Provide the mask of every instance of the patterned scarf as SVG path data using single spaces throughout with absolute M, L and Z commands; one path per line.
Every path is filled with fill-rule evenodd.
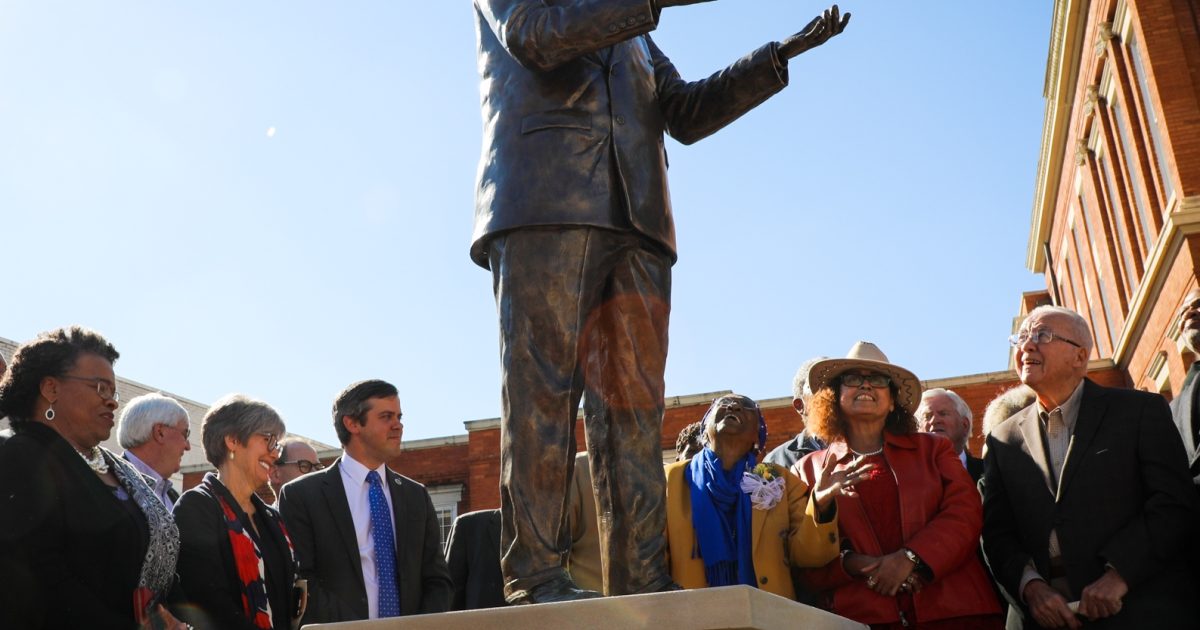
M 154 609 L 173 584 L 180 547 L 179 531 L 170 512 L 146 482 L 144 477 L 125 460 L 104 449 L 100 449 L 121 486 L 130 496 L 147 519 L 149 538 L 139 577 L 138 587 L 134 593 L 134 613 L 139 624 L 144 624 L 150 619 Z
M 207 473 L 200 485 L 218 500 L 227 529 L 229 542 L 233 555 L 240 583 L 244 616 L 257 628 L 269 630 L 273 627 L 273 614 L 267 594 L 265 579 L 265 567 L 261 551 L 255 539 L 244 526 L 239 516 L 241 512 L 225 487 L 213 473 Z M 256 496 L 252 495 L 251 500 L 257 502 L 259 511 L 270 526 L 278 527 L 287 545 L 289 553 L 294 558 L 292 543 L 282 522 L 273 512 L 267 509 Z
M 693 458 L 685 470 L 685 479 L 690 489 L 693 528 L 695 533 L 696 545 L 692 557 L 699 557 L 704 563 L 706 580 L 709 586 L 720 586 L 742 584 L 757 586 L 751 549 L 752 531 L 752 508 L 749 494 L 742 492 L 740 485 L 743 474 L 753 468 L 756 459 L 753 452 L 748 453 L 728 471 L 724 471 L 722 463 L 710 447 L 706 447 Z

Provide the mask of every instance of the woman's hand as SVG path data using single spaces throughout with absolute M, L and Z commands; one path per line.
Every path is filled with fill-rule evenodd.
M 879 558 L 865 554 L 850 552 L 843 557 L 842 562 L 844 571 L 849 575 L 856 578 L 864 577 L 873 572 L 879 567 Z
M 874 591 L 882 595 L 892 597 L 899 591 L 911 589 L 913 584 L 918 582 L 918 578 L 913 573 L 915 566 L 902 551 L 902 549 L 879 558 L 879 567 L 867 578 L 867 585 Z M 913 579 L 909 580 L 910 575 Z
M 174 617 L 166 608 L 159 603 L 151 614 L 151 616 L 147 623 L 142 626 L 143 630 L 192 630 L 192 626 L 181 621 Z
M 815 500 L 819 511 L 825 512 L 837 495 L 850 497 L 857 496 L 853 485 L 867 478 L 875 465 L 868 463 L 862 463 L 840 471 L 834 471 L 837 464 L 836 458 L 827 453 L 825 464 L 813 490 Z

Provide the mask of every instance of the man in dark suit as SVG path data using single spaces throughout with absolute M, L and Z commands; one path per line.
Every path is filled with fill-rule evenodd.
M 403 427 L 397 389 L 385 381 L 373 380 L 354 383 L 341 393 L 333 407 L 334 425 L 345 452 L 332 467 L 300 478 L 283 486 L 278 503 L 295 548 L 299 577 L 308 579 L 309 599 L 303 623 L 336 622 L 449 611 L 453 589 L 441 547 L 439 525 L 429 494 L 422 485 L 389 469 L 385 464 L 399 455 Z
M 664 131 L 687 145 L 714 133 L 786 86 L 788 60 L 840 33 L 847 23 L 834 8 L 782 43 L 770 43 L 708 79 L 686 83 L 647 34 L 656 28 L 662 8 L 701 0 L 474 0 L 482 97 L 483 147 L 478 173 L 471 259 L 491 271 L 501 330 L 502 389 L 501 502 L 503 566 L 507 599 L 518 604 L 596 597 L 598 593 L 577 588 L 563 566 L 571 542 L 564 507 L 573 465 L 575 416 L 582 396 L 593 482 L 602 525 L 604 583 L 609 594 L 650 592 L 672 587 L 665 559 L 665 486 L 660 447 L 672 264 L 676 260 L 674 228 L 667 186 Z
M 1200 383 L 1197 378 L 1200 373 L 1200 289 L 1194 289 L 1185 296 L 1183 305 L 1180 310 L 1181 338 L 1197 360 L 1190 366 L 1180 393 L 1171 403 L 1171 410 L 1176 425 L 1184 444 L 1194 485 L 1200 492 L 1200 430 L 1200 403 L 1197 398 L 1200 393 Z
M 936 434 L 946 438 L 950 441 L 964 466 L 976 484 L 983 475 L 984 466 L 982 459 L 973 457 L 967 449 L 967 444 L 972 431 L 973 414 L 970 408 L 960 396 L 951 390 L 940 388 L 933 388 L 923 392 L 921 402 L 915 415 L 923 432 Z
M 1103 387 L 1085 378 L 1093 341 L 1087 324 L 1077 313 L 1060 307 L 1035 308 L 1012 338 L 1020 379 L 1037 393 L 1037 401 L 994 428 L 988 439 L 984 480 L 984 548 L 994 574 L 1011 598 L 1024 606 L 1026 627 L 1082 627 L 1077 614 L 1105 628 L 1181 628 L 1195 625 L 1197 582 L 1183 552 L 1196 524 L 1195 501 L 1181 441 L 1173 426 L 1165 400 L 1156 394 Z M 1068 604 L 1078 602 L 1077 613 Z
M 469 512 L 456 518 L 450 532 L 446 553 L 446 559 L 454 586 L 452 610 L 466 610 L 504 606 L 503 581 L 500 569 L 500 515 L 498 509 Z

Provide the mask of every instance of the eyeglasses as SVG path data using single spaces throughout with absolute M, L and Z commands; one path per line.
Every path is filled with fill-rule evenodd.
M 260 432 L 256 434 L 266 438 L 267 442 L 268 451 L 272 451 L 271 452 L 279 450 L 279 445 L 277 436 L 275 434 L 267 432 Z
M 853 388 L 861 386 L 864 382 L 874 388 L 883 388 L 889 386 L 891 382 L 890 377 L 880 374 L 871 374 L 867 375 L 855 374 L 843 374 L 840 379 L 842 385 Z
M 57 378 L 77 380 L 94 384 L 96 392 L 102 399 L 116 402 L 120 402 L 120 396 L 112 382 L 102 378 L 98 377 L 89 378 L 70 375 L 64 375 Z
M 306 460 L 285 461 L 281 458 L 275 462 L 275 466 L 282 466 L 291 464 L 295 464 L 303 475 L 315 470 L 322 470 L 326 467 L 324 464 L 317 462 L 313 462 Z
M 1048 329 L 1042 329 L 1034 331 L 1021 331 L 1008 337 L 1009 343 L 1013 346 L 1018 347 L 1023 345 L 1030 340 L 1036 345 L 1045 344 L 1057 339 L 1076 347 L 1082 348 L 1081 344 L 1061 336 Z
M 180 429 L 176 426 L 171 424 L 162 423 L 162 426 L 165 428 L 171 429 L 179 432 L 186 442 L 190 440 L 190 426 L 186 429 Z

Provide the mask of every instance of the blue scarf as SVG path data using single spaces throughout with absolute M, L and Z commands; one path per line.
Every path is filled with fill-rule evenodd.
M 752 508 L 749 495 L 741 490 L 740 483 L 744 472 L 752 469 L 756 459 L 752 451 L 734 465 L 730 471 L 725 471 L 721 461 L 711 449 L 706 447 L 692 459 L 685 472 L 685 479 L 690 489 L 693 527 L 696 541 L 693 557 L 699 557 L 703 562 L 708 586 L 721 586 L 739 584 L 758 586 L 752 558 Z

